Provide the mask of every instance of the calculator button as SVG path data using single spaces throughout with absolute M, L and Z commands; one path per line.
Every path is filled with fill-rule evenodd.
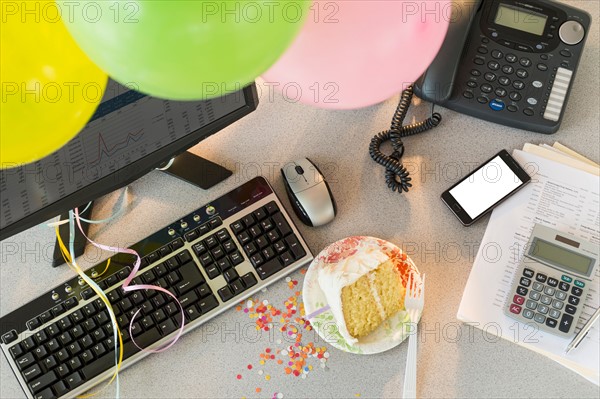
M 529 309 L 525 309 L 522 313 L 523 318 L 532 319 L 534 315 L 534 313 L 533 311 Z
M 552 301 L 552 300 L 549 296 L 543 295 L 542 296 L 540 302 L 545 305 L 549 305 Z
M 534 319 L 536 322 L 540 323 L 544 323 L 545 319 L 545 316 L 542 315 L 538 313 L 539 314 L 535 314 Z
M 565 312 L 571 314 L 575 314 L 577 310 L 578 309 L 574 306 L 570 305 L 567 304 L 565 308 Z
M 499 97 L 503 97 L 506 96 L 507 92 L 505 89 L 499 87 L 495 90 L 495 94 Z
M 510 99 L 514 101 L 518 101 L 522 98 L 520 94 L 517 92 L 511 92 L 509 96 Z
M 540 293 L 535 291 L 531 291 L 529 296 L 531 299 L 536 301 L 539 300 L 539 299 L 541 295 Z
M 569 295 L 569 303 L 575 306 L 579 304 L 580 299 L 577 297 L 571 295 L 570 297 Z
M 532 288 L 537 291 L 542 291 L 544 287 L 542 283 L 541 285 L 539 282 L 534 282 L 533 286 Z
M 520 280 L 520 285 L 527 287 L 531 284 L 531 280 L 529 278 L 523 277 Z
M 574 283 L 575 286 L 582 288 L 585 286 L 585 283 L 581 281 L 577 280 L 575 280 Z
M 558 280 L 550 277 L 547 281 L 546 284 L 552 287 L 556 287 L 558 284 Z
M 564 282 L 560 282 L 558 286 L 559 289 L 566 292 L 569 290 L 570 286 L 571 285 Z
M 515 304 L 511 304 L 509 308 L 512 313 L 516 314 L 520 314 L 522 307 Z
M 537 306 L 537 302 L 536 302 L 532 300 L 527 300 L 526 303 L 526 308 L 535 310 Z
M 576 296 L 581 296 L 581 295 L 583 291 L 581 288 L 574 286 L 573 286 L 571 290 L 571 294 L 575 295 Z
M 561 291 L 556 291 L 555 296 L 557 299 L 562 301 L 563 300 L 566 298 L 566 293 Z
M 567 314 L 563 314 L 562 318 L 560 322 L 559 329 L 562 332 L 567 333 L 569 330 L 573 322 L 573 317 Z
M 517 289 L 517 294 L 524 296 L 527 295 L 528 289 L 524 287 L 518 286 Z
M 547 314 L 549 309 L 548 306 L 544 305 L 539 305 L 537 311 L 542 314 Z
M 520 78 L 526 78 L 528 76 L 528 72 L 527 71 L 522 69 L 518 69 L 516 72 L 516 75 Z
M 490 61 L 488 64 L 488 68 L 491 70 L 498 70 L 500 68 L 500 64 L 496 61 Z
M 573 282 L 572 281 L 572 278 L 568 276 L 564 275 L 561 278 L 564 282 L 569 283 Z
M 523 89 L 525 85 L 522 81 L 517 80 L 513 82 L 513 87 L 518 90 L 519 90 Z
M 561 310 L 564 304 L 563 302 L 558 300 L 554 300 L 552 303 L 553 308 Z
M 484 74 L 484 79 L 490 82 L 491 82 L 495 81 L 496 77 L 496 75 L 495 74 L 491 72 L 488 72 Z
M 555 328 L 557 324 L 557 320 L 556 319 L 548 318 L 546 320 L 546 325 L 551 328 Z
M 541 283 L 542 283 L 546 282 L 547 278 L 547 276 L 541 273 L 538 273 L 536 276 L 536 280 Z
M 523 276 L 530 278 L 532 278 L 534 275 L 534 271 L 530 269 L 526 268 L 524 268 L 523 272 Z
M 518 295 L 514 295 L 513 300 L 513 302 L 519 305 L 523 305 L 523 304 L 525 301 L 524 297 Z
M 554 295 L 555 289 L 549 286 L 546 286 L 544 290 L 545 294 L 550 295 L 548 296 L 552 296 Z
M 560 316 L 561 312 L 555 309 L 551 309 L 549 312 L 549 317 L 556 319 L 558 319 Z
M 500 76 L 502 77 L 499 77 L 498 81 L 501 85 L 506 86 L 510 85 L 511 82 L 509 78 L 505 76 Z
M 493 89 L 493 88 L 490 84 L 486 83 L 483 83 L 480 88 L 482 92 L 486 93 L 490 93 Z

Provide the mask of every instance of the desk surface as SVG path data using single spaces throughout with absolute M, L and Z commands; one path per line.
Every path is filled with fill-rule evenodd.
M 443 122 L 436 130 L 407 139 L 404 161 L 412 172 L 413 188 L 408 194 L 391 193 L 384 184 L 383 170 L 368 158 L 368 144 L 373 134 L 387 128 L 398 99 L 356 111 L 325 111 L 287 101 L 277 94 L 271 99 L 266 88 L 261 86 L 259 110 L 192 149 L 197 153 L 235 170 L 231 178 L 206 192 L 159 172 L 153 172 L 131 184 L 129 212 L 109 225 L 92 226 L 92 237 L 103 244 L 133 243 L 260 173 L 274 185 L 285 205 L 289 205 L 279 174 L 279 167 L 292 159 L 308 156 L 322 167 L 337 200 L 340 215 L 328 226 L 312 229 L 297 222 L 314 255 L 331 242 L 348 235 L 371 235 L 390 240 L 408 251 L 420 269 L 428 275 L 427 299 L 420 327 L 418 383 L 419 397 L 597 397 L 599 388 L 549 359 L 504 340 L 499 340 L 457 322 L 456 313 L 477 247 L 486 227 L 487 219 L 464 229 L 439 200 L 440 193 L 476 165 L 503 148 L 520 148 L 526 142 L 560 142 L 598 161 L 600 136 L 598 87 L 600 83 L 599 24 L 593 24 L 561 129 L 550 137 L 488 123 L 441 108 Z M 261 367 L 259 354 L 266 348 L 283 349 L 286 341 L 276 334 L 253 335 L 247 325 L 255 323 L 243 312 L 229 311 L 183 337 L 179 343 L 168 351 L 145 359 L 121 373 L 121 397 L 272 397 L 275 391 L 287 397 L 335 398 L 348 397 L 401 397 L 407 347 L 405 343 L 387 352 L 370 356 L 352 355 L 331 348 L 326 370 L 313 358 L 308 363 L 314 367 L 305 380 L 285 374 L 281 366 L 272 361 Z M 52 229 L 40 225 L 2 242 L 3 249 L 8 242 L 19 244 L 21 255 L 3 255 L 0 270 L 0 311 L 4 315 L 72 276 L 67 266 L 55 269 L 49 265 L 54 241 Z M 3 356 L 2 356 L 0 394 L 2 398 L 24 397 Z M 280 281 L 259 296 L 281 307 L 291 292 L 286 283 Z M 109 215 L 118 195 L 112 194 L 99 201 L 94 217 Z M 598 1 L 580 1 L 571 3 L 590 12 L 594 21 L 600 21 Z M 106 257 L 91 249 L 79 263 L 86 268 Z M 429 110 L 428 105 L 412 106 L 409 116 L 420 120 Z M 323 344 L 314 333 L 306 333 L 302 340 Z M 298 272 L 290 276 L 302 283 L 303 276 Z M 114 396 L 111 387 L 103 395 Z

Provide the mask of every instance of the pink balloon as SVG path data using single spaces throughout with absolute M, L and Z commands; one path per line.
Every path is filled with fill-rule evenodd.
M 403 0 L 315 0 L 311 6 L 304 26 L 296 39 L 280 59 L 262 76 L 266 82 L 280 90 L 288 100 L 301 102 L 323 108 L 340 109 L 360 108 L 380 102 L 396 94 L 420 76 L 435 57 L 444 39 L 450 18 L 452 5 L 450 0 L 407 1 Z

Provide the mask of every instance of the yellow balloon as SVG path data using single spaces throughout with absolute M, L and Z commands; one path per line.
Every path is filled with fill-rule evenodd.
M 63 146 L 81 130 L 93 114 L 104 93 L 108 76 L 95 65 L 77 45 L 68 32 L 61 19 L 62 10 L 52 1 L 21 2 L 0 0 L 1 12 L 0 74 L 1 86 L 0 123 L 0 169 L 13 167 L 41 159 Z

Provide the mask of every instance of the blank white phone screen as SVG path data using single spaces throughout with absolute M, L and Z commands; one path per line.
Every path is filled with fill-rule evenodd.
M 456 200 L 472 219 L 474 219 L 523 183 L 518 177 L 502 159 L 497 156 L 477 170 L 461 183 L 449 191 Z

